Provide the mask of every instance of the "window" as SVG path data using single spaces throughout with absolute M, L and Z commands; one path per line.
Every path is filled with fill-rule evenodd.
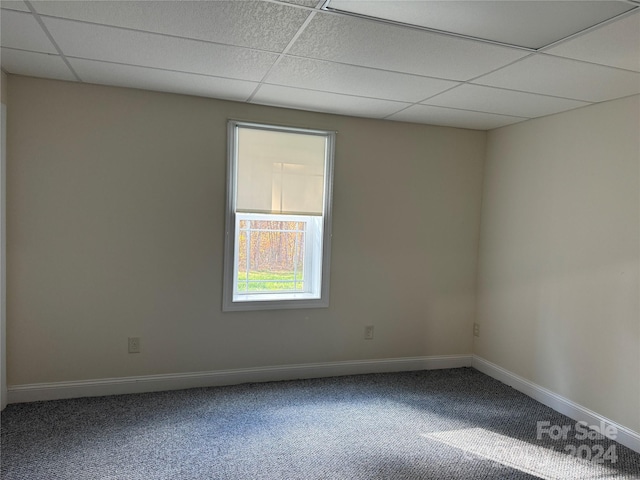
M 282 127 L 242 122 L 229 121 L 228 152 L 229 156 L 223 304 L 224 311 L 268 309 L 328 307 L 329 282 L 332 168 L 335 132 Z

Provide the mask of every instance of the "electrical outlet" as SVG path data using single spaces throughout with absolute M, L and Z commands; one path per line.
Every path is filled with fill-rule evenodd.
M 474 323 L 473 328 L 473 334 L 474 336 L 479 337 L 480 335 L 480 326 L 478 323 Z
M 128 340 L 128 352 L 131 353 L 140 353 L 140 337 L 129 337 Z
M 369 326 L 365 326 L 364 339 L 367 340 L 372 340 L 374 337 L 374 326 L 370 325 Z

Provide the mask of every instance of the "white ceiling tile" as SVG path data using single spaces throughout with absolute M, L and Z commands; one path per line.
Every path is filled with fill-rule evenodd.
M 113 64 L 89 60 L 70 59 L 71 65 L 84 82 L 142 89 L 218 98 L 240 101 L 245 101 L 250 95 L 258 84 L 253 82 L 213 77 L 132 66 Z
M 419 76 L 385 71 L 296 57 L 284 57 L 270 73 L 266 81 L 267 83 L 298 87 L 329 92 L 392 100 L 403 101 L 414 103 L 455 86 L 458 82 L 428 78 Z
M 388 118 L 390 120 L 429 124 L 481 130 L 487 130 L 519 122 L 527 119 L 518 117 L 451 109 L 433 106 L 421 105 L 414 105 L 407 109 L 393 115 Z
M 318 13 L 302 33 L 289 52 L 294 55 L 416 74 L 454 80 L 466 80 L 509 63 L 526 55 L 524 51 L 496 46 L 408 28 L 404 28 L 379 22 L 325 13 Z
M 640 11 L 587 33 L 569 40 L 549 49 L 546 53 L 632 70 L 640 71 Z
M 429 105 L 464 109 L 492 113 L 525 117 L 535 117 L 552 114 L 587 105 L 590 103 L 538 95 L 469 84 L 465 84 L 422 102 Z
M 7 10 L 3 10 L 1 14 L 0 25 L 1 38 L 0 42 L 3 47 L 7 47 L 46 53 L 57 53 L 54 47 L 34 17 L 29 13 Z
M 55 55 L 2 48 L 1 57 L 1 62 L 2 68 L 11 74 L 15 74 L 63 80 L 75 81 L 76 79 L 70 70 L 59 55 Z
M 262 85 L 252 101 L 254 103 L 330 113 L 377 118 L 382 118 L 409 105 L 405 103 L 383 100 L 358 97 L 308 90 L 272 85 Z
M 506 1 L 502 0 L 410 1 L 399 2 L 394 1 L 330 0 L 329 7 L 345 11 L 448 32 L 534 49 L 540 48 L 614 17 L 633 8 L 631 4 L 621 1 L 602 0 L 562 1 Z
M 310 13 L 308 10 L 270 2 L 252 1 L 168 1 L 37 1 L 31 2 L 37 12 L 41 14 L 172 35 L 279 52 L 284 49 Z
M 66 56 L 167 69 L 247 80 L 260 80 L 277 58 L 276 54 L 255 51 L 249 49 L 170 37 L 72 21 L 49 18 L 42 19 L 53 37 Z
M 567 59 L 538 54 L 473 81 L 473 83 L 562 97 L 592 102 L 604 101 L 640 93 L 640 73 L 631 72 Z
M 31 12 L 27 6 L 23 1 L 17 0 L 0 0 L 0 6 L 2 9 L 19 10 L 17 11 Z

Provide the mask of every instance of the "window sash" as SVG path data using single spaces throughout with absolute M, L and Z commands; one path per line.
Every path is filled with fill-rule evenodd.
M 318 267 L 314 261 L 314 257 L 322 254 L 321 245 L 317 245 L 315 239 L 318 235 L 317 229 L 322 225 L 308 216 L 302 216 L 267 214 L 250 214 L 238 212 L 235 214 L 236 244 L 234 251 L 234 261 L 233 290 L 234 301 L 243 297 L 248 298 L 254 295 L 258 294 L 284 298 L 293 293 L 305 293 L 311 295 L 317 287 L 317 283 L 313 277 L 319 274 Z M 304 256 L 302 260 L 303 270 L 302 275 L 297 281 L 294 273 L 294 280 L 249 280 L 250 264 L 250 251 L 246 255 L 246 271 L 247 277 L 245 281 L 247 287 L 246 291 L 240 291 L 239 287 L 240 231 L 249 231 L 295 233 L 302 233 L 304 240 Z M 256 228 L 242 229 L 240 225 L 242 221 L 268 221 L 305 223 L 305 230 L 267 229 L 260 229 Z M 294 289 L 263 292 L 249 291 L 248 284 L 253 283 L 294 283 Z M 247 249 L 250 250 L 251 240 L 249 235 L 246 240 Z M 295 288 L 297 282 L 302 283 L 304 287 L 299 290 Z M 297 262 L 294 261 L 294 272 Z

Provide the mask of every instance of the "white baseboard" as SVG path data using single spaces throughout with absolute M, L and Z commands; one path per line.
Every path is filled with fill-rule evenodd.
M 591 425 L 613 427 L 616 433 L 615 440 L 619 443 L 635 451 L 640 453 L 640 434 L 592 411 L 585 407 L 528 380 L 478 356 L 473 354 L 472 367 L 510 386 L 549 407 L 577 421 L 584 421 Z
M 275 366 L 176 374 L 168 374 L 49 383 L 15 385 L 8 388 L 8 403 L 20 403 L 61 399 L 139 393 L 249 383 L 338 376 L 361 374 L 471 367 L 472 355 L 451 355 L 349 361 Z

